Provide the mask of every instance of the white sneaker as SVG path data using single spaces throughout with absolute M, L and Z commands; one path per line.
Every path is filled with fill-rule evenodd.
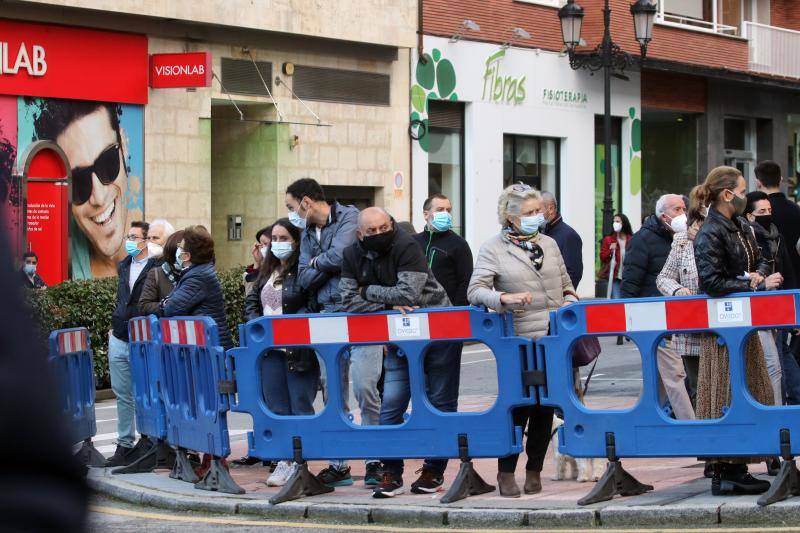
M 295 463 L 287 461 L 279 461 L 273 473 L 269 477 L 267 481 L 267 486 L 277 487 L 285 485 L 286 483 L 293 474 L 295 470 Z

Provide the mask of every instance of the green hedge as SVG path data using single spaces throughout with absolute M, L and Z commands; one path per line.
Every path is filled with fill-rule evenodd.
M 88 281 L 69 281 L 38 291 L 29 291 L 29 303 L 38 326 L 39 340 L 46 345 L 49 334 L 52 330 L 86 326 L 90 331 L 91 344 L 94 352 L 94 364 L 98 388 L 106 388 L 110 386 L 107 351 L 108 345 L 108 333 L 111 328 L 111 316 L 116 303 L 117 278 L 102 278 Z M 236 268 L 218 273 L 225 300 L 226 314 L 233 336 L 234 344 L 238 345 L 238 324 L 243 323 L 244 307 L 243 268 Z

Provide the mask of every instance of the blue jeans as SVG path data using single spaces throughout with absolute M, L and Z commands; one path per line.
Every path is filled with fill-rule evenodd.
M 261 368 L 262 392 L 268 408 L 274 414 L 283 416 L 314 415 L 313 403 L 316 395 L 319 378 L 319 369 L 300 372 L 288 371 L 286 352 L 282 350 L 270 350 L 262 360 Z
M 788 405 L 800 405 L 800 367 L 792 352 L 787 345 L 788 337 L 788 331 L 779 329 L 777 337 L 777 344 L 781 359 L 784 396 Z
M 622 298 L 621 292 L 621 288 L 622 280 L 620 279 L 613 279 L 611 294 L 611 299 L 618 299 Z
M 117 430 L 118 436 L 117 441 L 119 445 L 128 448 L 133 447 L 135 439 L 135 405 L 133 393 L 128 342 L 123 341 L 110 334 L 109 336 L 108 353 L 109 367 L 112 389 L 117 399 Z
M 457 412 L 462 343 L 440 343 L 431 346 L 424 357 L 424 368 L 428 400 L 434 407 L 443 412 Z M 396 425 L 404 423 L 403 417 L 408 407 L 411 398 L 407 359 L 398 355 L 396 349 L 390 348 L 384 362 L 385 375 L 384 380 L 384 393 L 380 416 L 380 425 Z M 425 459 L 424 468 L 440 476 L 444 473 L 447 463 L 447 459 Z M 404 460 L 382 460 L 384 471 L 400 476 L 403 474 Z

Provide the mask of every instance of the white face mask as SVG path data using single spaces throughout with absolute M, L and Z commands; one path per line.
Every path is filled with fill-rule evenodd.
M 149 255 L 156 257 L 162 256 L 163 252 L 163 247 L 155 242 L 148 242 L 147 246 L 148 248 Z
M 688 227 L 687 220 L 687 214 L 682 214 L 675 217 L 671 220 L 670 226 L 675 233 L 686 232 Z
M 265 245 L 262 245 L 260 248 L 260 253 L 262 257 L 262 259 L 266 257 L 269 251 L 269 246 Z
M 613 224 L 613 228 L 614 232 L 618 233 L 621 232 L 623 226 L 621 222 L 614 222 Z

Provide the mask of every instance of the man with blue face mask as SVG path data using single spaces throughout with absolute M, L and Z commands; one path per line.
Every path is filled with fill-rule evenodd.
M 43 279 L 37 274 L 38 258 L 37 254 L 31 251 L 30 251 L 23 254 L 23 266 L 20 272 L 20 278 L 22 286 L 29 289 L 45 289 L 47 286 Z
M 466 295 L 473 268 L 473 258 L 471 250 L 466 240 L 452 230 L 452 205 L 447 196 L 437 193 L 426 199 L 423 205 L 423 213 L 426 223 L 425 230 L 415 235 L 415 239 L 422 248 L 426 256 L 426 260 L 436 279 L 444 288 L 452 304 L 456 306 L 469 306 Z
M 112 315 L 112 330 L 109 335 L 108 357 L 112 388 L 117 400 L 118 438 L 115 453 L 107 462 L 106 467 L 124 466 L 132 463 L 147 451 L 144 447 L 134 447 L 135 435 L 134 402 L 129 357 L 129 344 L 128 323 L 130 319 L 140 315 L 138 304 L 146 278 L 153 265 L 147 246 L 149 223 L 142 221 L 134 221 L 131 225 L 125 238 L 125 249 L 127 256 L 117 265 L 118 281 L 116 307 Z

